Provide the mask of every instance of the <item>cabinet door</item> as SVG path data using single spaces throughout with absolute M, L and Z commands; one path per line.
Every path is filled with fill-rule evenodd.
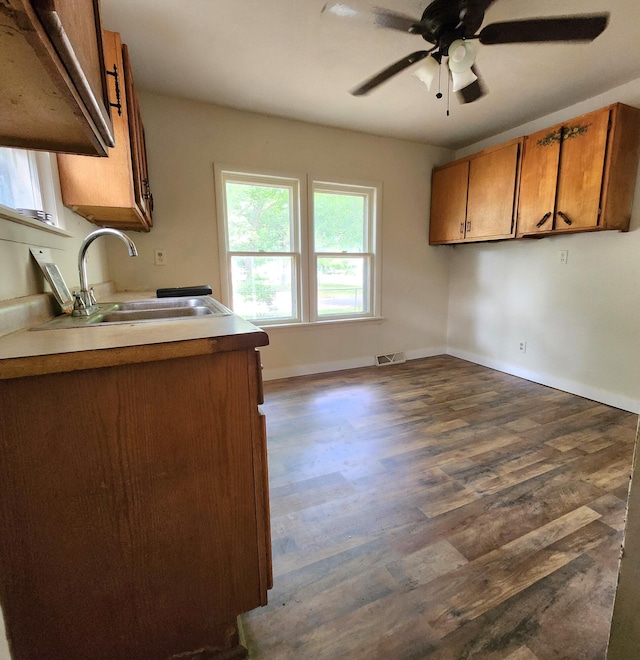
M 468 202 L 465 238 L 469 240 L 489 238 L 506 238 L 513 235 L 514 218 L 517 184 L 518 164 L 520 149 L 520 143 L 513 143 L 471 159 L 469 170 Z
M 594 227 L 598 225 L 602 185 L 609 124 L 609 108 L 577 119 L 563 127 L 556 209 L 555 230 L 571 230 Z
M 518 234 L 532 234 L 550 231 L 553 227 L 557 179 L 560 156 L 560 149 L 562 130 L 562 126 L 556 126 L 525 137 L 521 174 L 518 219 Z
M 105 58 L 109 70 L 116 66 L 120 74 L 118 79 L 110 76 L 109 82 L 112 98 L 116 97 L 116 85 L 120 91 L 121 107 L 119 112 L 114 111 L 113 120 L 117 146 L 109 150 L 108 158 L 99 159 L 63 154 L 57 155 L 63 203 L 80 215 L 101 226 L 142 231 L 149 231 L 151 227 L 151 200 L 149 191 L 142 123 L 131 75 L 131 69 L 118 33 L 105 31 L 103 35 Z
M 53 44 L 77 90 L 105 141 L 110 146 L 115 146 L 106 79 L 99 5 L 98 0 L 90 2 L 83 0 L 31 0 L 46 32 Z
M 101 39 L 101 25 L 98 0 L 3 0 L 0 4 L 0 50 L 2 57 L 0 80 L 0 145 L 52 151 L 105 156 L 114 139 L 107 97 Z
M 464 161 L 442 169 L 434 170 L 432 176 L 430 227 L 429 242 L 435 244 L 461 241 L 464 236 L 464 228 L 466 220 L 467 200 L 467 191 L 469 172 L 469 161 Z
M 129 134 L 131 149 L 131 160 L 134 196 L 135 202 L 145 223 L 150 227 L 152 226 L 152 196 L 150 190 L 146 154 L 146 147 L 142 119 L 138 99 L 133 80 L 133 75 L 127 46 L 123 43 L 122 52 L 129 124 Z

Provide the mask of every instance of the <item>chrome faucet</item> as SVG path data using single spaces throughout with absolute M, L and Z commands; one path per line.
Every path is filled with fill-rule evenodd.
M 96 239 L 101 236 L 110 235 L 116 236 L 127 244 L 129 255 L 132 257 L 139 256 L 136 247 L 132 240 L 122 232 L 118 230 L 109 228 L 101 228 L 90 233 L 83 241 L 80 247 L 78 259 L 78 263 L 80 284 L 80 291 L 74 291 L 74 303 L 73 316 L 88 316 L 97 310 L 97 303 L 94 294 L 93 289 L 89 287 L 87 279 L 86 260 L 86 256 L 89 245 Z

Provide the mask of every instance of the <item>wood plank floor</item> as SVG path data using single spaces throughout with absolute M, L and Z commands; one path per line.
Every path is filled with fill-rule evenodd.
M 268 427 L 275 585 L 268 605 L 242 617 L 251 659 L 306 660 L 346 658 L 407 660 L 425 658 L 460 660 L 467 658 L 523 660 L 604 659 L 613 602 L 637 416 L 445 355 L 402 364 L 275 381 L 265 383 Z

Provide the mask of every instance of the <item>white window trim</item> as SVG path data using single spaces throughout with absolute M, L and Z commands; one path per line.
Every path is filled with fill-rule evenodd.
M 295 295 L 298 300 L 298 313 L 295 318 L 281 319 L 248 319 L 260 327 L 303 327 L 363 321 L 381 321 L 381 233 L 382 184 L 378 182 L 340 179 L 335 177 L 313 176 L 304 173 L 278 172 L 254 168 L 240 167 L 214 163 L 214 174 L 222 302 L 228 306 L 232 305 L 231 268 L 231 255 L 244 253 L 229 251 L 226 215 L 226 180 L 232 180 L 282 185 L 291 182 L 298 182 L 298 202 L 294 211 L 298 220 L 294 223 L 294 245 L 297 250 Z M 315 189 L 323 187 L 333 193 L 342 189 L 348 192 L 373 191 L 368 211 L 368 227 L 370 252 L 356 254 L 370 260 L 372 276 L 371 280 L 370 309 L 367 313 L 329 316 L 317 316 L 317 282 L 315 264 L 316 255 L 312 244 L 313 210 L 313 194 Z M 268 255 L 279 256 L 292 254 L 272 252 Z M 250 256 L 264 255 L 265 253 L 245 253 Z

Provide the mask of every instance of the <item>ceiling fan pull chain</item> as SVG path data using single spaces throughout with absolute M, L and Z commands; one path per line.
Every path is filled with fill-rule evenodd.
M 573 224 L 571 220 L 566 214 L 561 211 L 558 211 L 558 214 L 566 224 L 570 226 Z
M 536 225 L 537 228 L 541 228 L 551 216 L 551 212 L 547 212 L 542 218 Z

